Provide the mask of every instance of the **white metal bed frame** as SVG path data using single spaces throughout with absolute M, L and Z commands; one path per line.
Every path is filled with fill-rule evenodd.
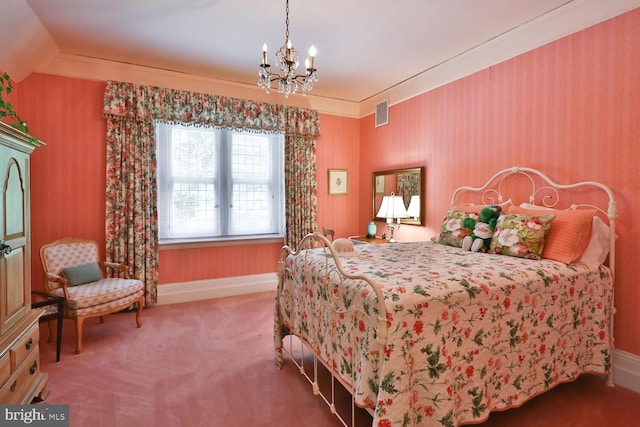
M 377 340 L 382 345 L 386 344 L 387 332 L 387 312 L 381 288 L 373 279 L 360 275 L 353 275 L 344 270 L 340 262 L 338 253 L 328 239 L 319 233 L 315 232 L 307 235 L 301 240 L 296 251 L 288 246 L 283 246 L 278 266 L 278 275 L 279 279 L 278 292 L 282 289 L 282 285 L 286 271 L 286 259 L 290 254 L 295 256 L 306 253 L 305 249 L 323 247 L 327 255 L 327 261 L 325 265 L 326 277 L 335 276 L 338 280 L 332 284 L 330 289 L 326 288 L 326 294 L 333 296 L 332 310 L 338 313 L 347 314 L 357 311 L 362 314 L 365 319 L 373 325 L 377 324 L 376 330 Z M 282 346 L 281 349 L 296 366 L 304 377 L 311 383 L 314 395 L 319 395 L 329 407 L 331 411 L 345 427 L 355 425 L 355 400 L 353 387 L 344 381 L 340 376 L 336 375 L 328 362 L 321 359 L 309 349 L 313 357 L 313 375 L 308 374 L 305 368 L 305 349 L 307 345 L 300 338 L 299 343 L 300 355 L 297 360 L 293 350 L 294 338 L 292 334 L 287 334 L 289 338 L 289 346 Z M 378 305 L 378 317 L 374 318 L 358 308 L 354 305 L 347 309 L 342 308 L 340 300 L 344 290 L 343 283 L 345 279 L 364 281 L 374 291 Z M 336 380 L 351 394 L 351 419 L 350 425 L 338 411 L 336 405 Z M 329 397 L 321 392 L 318 380 L 319 376 L 318 361 L 330 372 L 331 391 Z M 279 367 L 284 366 L 284 358 L 282 352 L 276 352 L 276 362 Z M 335 266 L 329 263 L 329 254 L 335 261 Z M 324 286 L 329 285 L 331 281 L 327 281 Z M 304 286 L 304 284 L 297 283 L 296 285 Z M 367 409 L 370 413 L 372 409 Z
M 387 312 L 381 287 L 372 279 L 361 275 L 352 275 L 343 269 L 339 255 L 329 240 L 319 233 L 315 232 L 303 237 L 296 251 L 288 246 L 282 247 L 278 267 L 278 294 L 282 291 L 285 275 L 289 274 L 286 267 L 286 260 L 289 255 L 298 256 L 306 256 L 306 249 L 323 247 L 327 256 L 326 277 L 338 279 L 334 281 L 327 280 L 324 285 L 328 295 L 334 296 L 331 300 L 331 310 L 346 315 L 358 310 L 371 325 L 376 325 L 377 341 L 384 346 L 387 336 Z M 610 340 L 611 352 L 614 348 L 614 321 L 615 309 L 614 305 L 615 285 L 615 223 L 618 215 L 614 194 L 608 186 L 594 181 L 585 181 L 572 184 L 558 184 L 540 171 L 526 167 L 513 167 L 496 172 L 482 187 L 463 186 L 454 190 L 450 204 L 455 205 L 464 193 L 471 193 L 479 197 L 482 204 L 501 204 L 507 201 L 502 191 L 506 179 L 515 175 L 522 176 L 532 185 L 527 202 L 543 207 L 558 208 L 560 200 L 560 190 L 570 190 L 580 188 L 598 189 L 604 192 L 608 199 L 608 205 L 606 210 L 594 204 L 584 203 L 567 205 L 566 209 L 588 208 L 597 210 L 608 219 L 610 230 L 608 265 L 611 271 L 613 281 L 610 314 Z M 313 372 L 309 374 L 305 368 L 305 349 L 309 345 L 299 339 L 299 357 L 294 354 L 294 336 L 286 331 L 283 335 L 289 335 L 289 346 L 276 342 L 276 363 L 281 368 L 285 363 L 283 352 L 294 363 L 304 377 L 311 383 L 314 394 L 320 396 L 334 414 L 344 426 L 355 426 L 355 399 L 353 386 L 334 373 L 330 363 L 319 358 L 309 347 L 308 351 L 313 357 L 312 365 Z M 378 305 L 376 318 L 353 306 L 347 309 L 341 306 L 340 300 L 345 289 L 344 284 L 345 279 L 361 281 L 371 288 L 375 294 Z M 350 423 L 336 410 L 336 380 L 351 394 L 351 418 Z M 330 373 L 331 386 L 329 395 L 325 395 L 320 389 L 318 381 L 318 363 L 322 364 Z M 613 386 L 613 367 L 605 380 L 608 386 Z M 296 283 L 296 286 L 307 286 L 309 283 Z M 276 302 L 275 316 L 279 316 L 278 307 Z M 329 256 L 334 259 L 335 264 L 329 263 Z M 373 409 L 366 409 L 371 413 Z

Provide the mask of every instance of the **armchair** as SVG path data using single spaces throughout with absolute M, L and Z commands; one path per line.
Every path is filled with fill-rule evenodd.
M 64 317 L 74 320 L 76 332 L 76 353 L 80 353 L 82 349 L 83 323 L 86 318 L 99 317 L 102 324 L 105 315 L 123 310 L 137 302 L 136 325 L 141 328 L 140 317 L 144 303 L 144 286 L 140 280 L 130 279 L 126 264 L 111 263 L 99 260 L 97 243 L 93 241 L 69 238 L 65 238 L 54 242 L 43 245 L 40 250 L 40 256 L 45 276 L 44 290 L 47 294 L 64 298 Z M 119 271 L 121 277 L 106 277 L 109 270 Z
M 323 234 L 327 239 L 330 237 L 332 242 L 334 240 L 335 232 L 333 229 L 324 228 L 323 226 Z

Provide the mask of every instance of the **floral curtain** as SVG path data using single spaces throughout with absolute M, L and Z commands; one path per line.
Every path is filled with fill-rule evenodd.
M 106 261 L 118 262 L 125 260 L 132 271 L 133 276 L 143 281 L 145 285 L 145 305 L 157 302 L 158 259 L 156 177 L 155 134 L 153 122 L 108 118 L 107 123 L 106 200 Z
M 286 232 L 285 243 L 294 249 L 303 236 L 316 229 L 317 204 L 316 159 L 316 147 L 314 138 L 305 136 L 287 136 L 285 143 L 285 176 Z M 312 158 L 314 162 L 308 162 Z
M 402 198 L 406 208 L 409 205 L 412 195 L 420 194 L 420 174 L 411 172 L 413 173 L 406 173 L 397 175 L 397 190 L 399 194 Z
M 126 259 L 133 268 L 134 275 L 144 281 L 147 289 L 146 304 L 156 302 L 158 260 L 157 255 L 157 222 L 155 178 L 156 174 L 154 120 L 226 127 L 237 129 L 250 129 L 268 132 L 284 131 L 286 140 L 285 156 L 286 192 L 286 244 L 293 246 L 306 234 L 316 229 L 317 215 L 316 156 L 315 141 L 319 135 L 320 125 L 317 111 L 294 107 L 130 83 L 108 81 L 104 97 L 104 115 L 107 120 L 107 191 L 106 226 L 107 255 L 113 259 Z

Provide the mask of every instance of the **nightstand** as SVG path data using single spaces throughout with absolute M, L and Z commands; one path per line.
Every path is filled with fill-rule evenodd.
M 32 309 L 40 311 L 39 323 L 45 322 L 49 322 L 52 320 L 56 320 L 56 361 L 57 363 L 60 359 L 61 340 L 64 310 L 64 298 L 55 296 L 49 295 L 42 291 L 32 290 L 32 301 L 31 305 Z M 51 326 L 49 326 L 51 336 L 53 332 Z
M 376 244 L 387 243 L 387 240 L 384 239 L 378 236 L 371 238 L 364 236 L 350 236 L 349 239 L 354 241 L 367 243 Z

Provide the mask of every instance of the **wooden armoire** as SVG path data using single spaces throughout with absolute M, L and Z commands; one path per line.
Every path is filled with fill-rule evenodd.
M 34 149 L 44 144 L 32 141 L 29 136 L 0 121 L 0 404 L 22 404 L 29 403 L 35 399 L 41 400 L 46 397 L 48 375 L 40 372 L 38 311 L 31 309 L 31 263 L 30 230 L 30 156 Z

